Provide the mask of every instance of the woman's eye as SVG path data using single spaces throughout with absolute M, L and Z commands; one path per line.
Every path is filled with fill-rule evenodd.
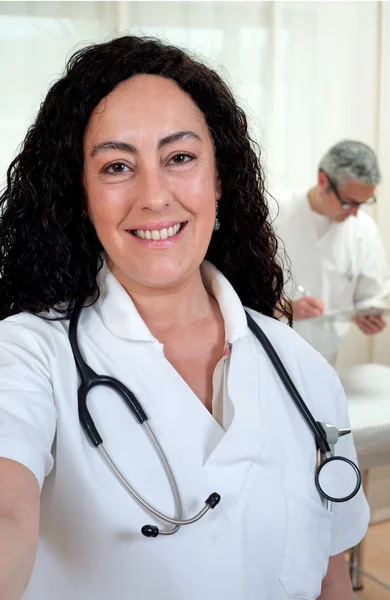
M 180 153 L 178 154 L 177 154 L 171 158 L 168 164 L 183 164 L 193 160 L 194 157 L 192 155 L 185 153 Z
M 103 169 L 104 173 L 113 174 L 122 174 L 128 171 L 129 170 L 128 166 L 123 163 L 117 162 L 109 165 Z

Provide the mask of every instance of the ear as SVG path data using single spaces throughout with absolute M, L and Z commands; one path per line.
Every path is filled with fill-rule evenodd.
M 319 171 L 318 173 L 318 177 L 317 181 L 318 185 L 321 190 L 324 190 L 328 188 L 328 182 L 327 177 L 323 171 Z

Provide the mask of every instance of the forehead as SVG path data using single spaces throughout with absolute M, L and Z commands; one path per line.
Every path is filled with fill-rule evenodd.
M 371 197 L 375 190 L 375 186 L 373 185 L 370 186 L 364 185 L 356 181 L 351 180 L 340 186 L 340 190 L 345 195 L 358 201 L 364 201 Z
M 189 95 L 184 92 L 174 81 L 160 76 L 150 75 L 137 75 L 121 83 L 99 103 L 92 113 L 85 134 L 85 138 L 94 137 L 95 139 L 108 133 L 123 139 L 130 135 L 139 135 L 154 134 L 159 137 L 183 129 L 195 129 L 198 134 L 208 134 L 208 130 L 203 114 Z

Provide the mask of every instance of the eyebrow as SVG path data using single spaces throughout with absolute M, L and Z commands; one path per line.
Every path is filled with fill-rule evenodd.
M 137 150 L 135 146 L 126 142 L 114 141 L 107 141 L 96 145 L 93 148 L 90 155 L 92 157 L 101 152 L 108 150 L 117 150 L 129 153 L 137 154 Z M 192 131 L 188 130 L 189 131 L 179 131 L 162 138 L 158 143 L 158 150 L 165 146 L 174 142 L 189 138 L 195 139 L 201 142 L 201 139 L 199 135 Z
M 165 137 L 160 140 L 158 144 L 158 148 L 160 149 L 164 146 L 174 142 L 189 138 L 194 139 L 201 141 L 200 136 L 194 132 L 189 130 L 190 131 L 179 131 Z

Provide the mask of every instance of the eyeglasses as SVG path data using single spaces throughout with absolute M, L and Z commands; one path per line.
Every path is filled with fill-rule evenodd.
M 363 205 L 371 205 L 375 204 L 377 200 L 375 195 L 374 195 L 366 201 L 360 202 L 352 200 L 347 201 L 343 199 L 340 195 L 336 185 L 328 175 L 326 172 L 321 169 L 320 170 L 327 178 L 329 186 L 336 196 L 343 210 L 347 210 L 360 207 Z

